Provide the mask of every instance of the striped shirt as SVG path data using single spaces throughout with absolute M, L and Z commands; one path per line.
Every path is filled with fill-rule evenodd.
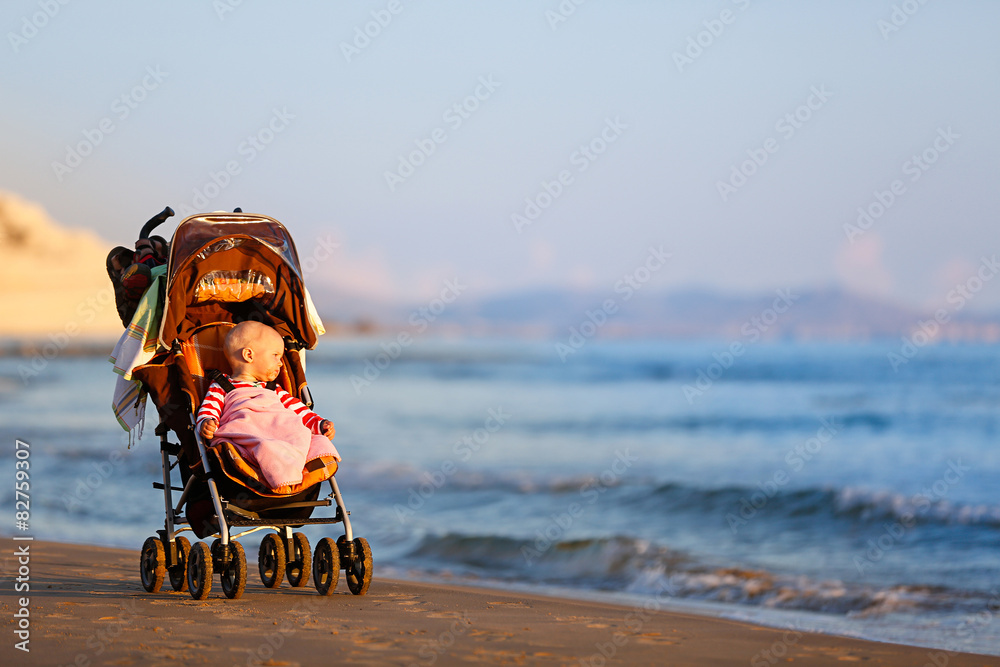
M 304 405 L 301 401 L 289 394 L 279 385 L 275 387 L 275 392 L 284 407 L 293 411 L 313 433 L 322 435 L 321 425 L 324 419 Z M 199 424 L 206 419 L 214 419 L 220 421 L 226 395 L 225 389 L 216 382 L 213 381 L 197 414 L 196 421 Z M 265 383 L 253 383 L 229 378 L 235 388 L 254 387 L 262 387 Z

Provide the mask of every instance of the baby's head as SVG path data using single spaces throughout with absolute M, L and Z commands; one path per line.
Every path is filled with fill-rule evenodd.
M 231 366 L 234 378 L 264 382 L 275 380 L 282 366 L 282 357 L 284 350 L 284 343 L 279 333 L 269 326 L 255 321 L 246 321 L 236 325 L 227 335 L 224 344 L 224 352 Z

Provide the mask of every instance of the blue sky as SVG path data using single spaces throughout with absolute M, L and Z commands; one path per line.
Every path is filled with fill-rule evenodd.
M 663 246 L 673 257 L 651 280 L 660 289 L 698 286 L 738 292 L 839 285 L 929 309 L 976 272 L 981 257 L 1000 251 L 994 227 L 1000 203 L 995 181 L 1000 150 L 1000 4 L 989 2 L 649 2 L 438 2 L 266 3 L 260 2 L 92 3 L 39 0 L 2 4 L 0 186 L 40 202 L 63 224 L 94 229 L 110 242 L 129 242 L 143 221 L 161 208 L 243 209 L 272 215 L 290 226 L 304 257 L 325 243 L 338 246 L 309 281 L 398 302 L 436 295 L 447 278 L 459 278 L 475 295 L 538 287 L 575 287 L 605 291 L 646 259 L 649 246 Z M 875 210 L 898 179 L 897 194 L 870 226 L 849 239 L 844 225 L 857 222 L 859 208 Z M 972 306 L 1000 307 L 1000 288 L 988 282 Z M 516 225 L 511 216 L 532 211 L 525 198 L 549 205 L 528 225 Z M 400 173 L 400 158 L 420 165 L 390 188 L 385 173 Z M 89 153 L 68 169 L 67 153 L 81 146 Z M 911 158 L 925 153 L 935 161 L 915 171 Z M 559 6 L 575 10 L 556 23 Z M 603 151 L 583 159 L 582 146 Z

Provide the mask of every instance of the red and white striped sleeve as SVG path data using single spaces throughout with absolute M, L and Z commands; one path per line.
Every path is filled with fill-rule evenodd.
M 207 419 L 214 419 L 221 422 L 221 414 L 226 393 L 218 383 L 213 382 L 210 386 L 196 417 L 196 423 L 200 423 Z
M 324 419 L 311 410 L 298 399 L 288 393 L 279 385 L 274 389 L 283 406 L 294 411 L 301 419 L 304 425 L 310 429 L 313 433 L 323 435 L 320 426 Z

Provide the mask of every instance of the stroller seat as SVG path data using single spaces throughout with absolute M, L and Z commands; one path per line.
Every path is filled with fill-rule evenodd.
M 266 484 L 257 466 L 245 457 L 239 447 L 229 442 L 216 439 L 211 442 L 208 452 L 218 466 L 218 470 L 231 480 L 253 490 L 256 494 L 266 497 L 281 498 L 297 494 L 333 476 L 338 468 L 337 461 L 331 457 L 321 457 L 307 462 L 301 483 L 272 488 Z M 231 370 L 224 353 L 224 342 L 227 334 L 236 325 L 227 321 L 201 326 L 185 341 L 179 345 L 185 359 L 197 393 L 192 399 L 192 406 L 200 406 L 213 381 L 214 371 L 230 374 Z M 276 381 L 287 391 L 293 387 L 286 360 Z M 298 356 L 297 352 L 286 352 L 285 357 L 292 355 Z

